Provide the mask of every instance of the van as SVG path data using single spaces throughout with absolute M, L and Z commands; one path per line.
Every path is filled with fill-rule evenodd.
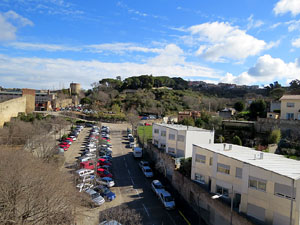
M 133 154 L 134 158 L 141 158 L 142 156 L 142 148 L 136 147 L 134 147 L 133 150 Z

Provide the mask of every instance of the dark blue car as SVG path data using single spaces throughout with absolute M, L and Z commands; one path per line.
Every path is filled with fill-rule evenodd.
M 115 193 L 111 191 L 110 190 L 108 187 L 102 186 L 97 186 L 93 189 L 96 191 L 100 193 L 100 195 L 104 197 L 107 201 L 111 201 L 115 199 L 116 197 Z

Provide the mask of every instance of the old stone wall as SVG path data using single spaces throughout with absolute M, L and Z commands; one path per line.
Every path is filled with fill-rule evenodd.
M 35 90 L 31 89 L 22 89 L 22 96 L 25 96 L 26 98 L 26 113 L 32 113 L 35 109 Z
M 26 113 L 26 101 L 27 97 L 26 96 L 22 96 L 24 97 L 21 97 L 13 99 L 0 103 L 0 127 L 4 127 L 3 126 L 5 122 L 9 122 L 12 117 L 17 117 L 20 112 Z
M 262 118 L 258 118 L 257 122 L 255 124 L 255 129 L 256 131 L 261 133 L 270 132 L 275 129 L 280 129 L 282 133 L 285 133 L 291 136 L 291 137 L 298 138 L 300 137 L 300 128 L 299 130 L 300 125 L 300 121 L 296 120 L 288 120 L 276 119 Z
M 69 106 L 73 105 L 72 104 L 72 98 L 67 98 L 69 99 L 57 99 L 53 101 L 53 106 L 51 107 L 56 108 L 63 108 Z

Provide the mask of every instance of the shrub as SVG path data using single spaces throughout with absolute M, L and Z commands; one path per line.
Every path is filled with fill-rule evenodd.
M 235 135 L 233 138 L 233 144 L 240 145 L 242 145 L 242 142 L 239 136 Z
M 277 129 L 273 130 L 269 136 L 269 144 L 278 144 L 281 138 L 281 133 L 280 129 Z

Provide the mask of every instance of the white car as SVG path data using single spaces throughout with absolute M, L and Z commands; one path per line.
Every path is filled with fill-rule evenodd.
M 161 192 L 165 191 L 164 187 L 159 180 L 153 180 L 151 183 L 151 188 L 157 196 L 159 196 Z
M 175 202 L 173 198 L 169 192 L 165 191 L 161 191 L 160 195 L 159 193 L 159 198 L 163 205 L 167 210 L 170 210 L 175 208 Z
M 141 161 L 139 162 L 139 166 L 142 170 L 142 167 L 147 166 L 149 166 L 149 162 L 147 161 Z
M 80 183 L 75 186 L 78 188 L 79 188 L 79 192 L 85 191 L 89 189 L 93 188 L 94 185 L 89 183 Z
M 83 177 L 89 175 L 93 175 L 94 174 L 94 170 L 88 169 L 80 169 L 76 171 L 75 170 L 76 175 L 80 176 L 78 177 Z
M 108 177 L 105 177 L 101 178 L 97 178 L 96 181 L 99 185 L 100 184 L 104 185 L 108 187 L 113 187 L 115 184 L 114 180 L 112 178 Z
M 93 202 L 97 205 L 99 206 L 105 203 L 105 199 L 97 192 L 92 189 L 88 189 L 84 191 L 91 197 Z
M 153 173 L 150 167 L 149 166 L 146 166 L 142 167 L 142 170 L 144 174 L 147 178 L 149 178 L 153 177 Z
M 74 140 L 72 141 L 76 141 L 77 140 L 76 136 L 72 135 L 68 136 Z

